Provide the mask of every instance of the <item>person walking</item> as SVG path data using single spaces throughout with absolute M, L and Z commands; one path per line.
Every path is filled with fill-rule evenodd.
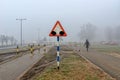
M 86 41 L 84 45 L 85 47 L 86 45 L 86 49 L 88 53 L 88 49 L 90 45 L 90 44 L 87 38 Z

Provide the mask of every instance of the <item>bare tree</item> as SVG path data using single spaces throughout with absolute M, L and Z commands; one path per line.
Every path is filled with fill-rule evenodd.
M 116 26 L 115 35 L 116 41 L 120 43 L 120 26 L 118 26 L 117 28 Z
M 47 40 L 46 36 L 45 38 L 44 36 L 43 41 L 46 42 Z
M 2 38 L 0 34 L 0 42 L 2 45 Z
M 6 44 L 7 46 L 8 44 L 9 38 L 10 37 L 6 36 L 5 35 L 4 40 Z
M 8 45 L 9 40 L 11 44 L 12 45 L 16 44 L 17 40 L 12 36 L 13 37 L 2 35 L 0 37 L 0 42 L 3 47 L 4 43 L 6 44 L 4 45 Z
M 96 28 L 97 27 L 90 23 L 86 24 L 85 23 L 82 27 L 81 25 L 80 35 L 80 39 L 83 40 L 87 39 L 92 40 L 94 40 L 95 36 Z
M 0 39 L 2 46 L 4 45 L 5 37 L 5 35 L 1 35 L 0 38 Z
M 11 45 L 15 45 L 17 42 L 17 40 L 12 36 L 8 38 L 10 39 L 9 40 L 11 44 Z
M 112 42 L 115 41 L 114 30 L 113 28 L 109 26 L 109 27 L 106 28 L 105 31 L 106 38 L 108 42 Z
M 14 37 L 10 37 L 11 46 L 12 45 L 14 44 Z

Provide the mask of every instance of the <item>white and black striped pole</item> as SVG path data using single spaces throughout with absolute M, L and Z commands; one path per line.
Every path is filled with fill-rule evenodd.
M 60 60 L 60 47 L 59 40 L 59 36 L 57 36 L 57 65 L 58 71 L 60 67 L 59 68 Z
M 59 40 L 60 42 L 60 37 L 66 37 L 67 35 L 59 21 L 58 20 L 52 29 L 49 35 L 51 37 L 57 37 L 57 59 L 56 57 L 57 63 L 57 67 L 59 71 L 60 65 L 59 67 L 60 63 L 60 44 Z

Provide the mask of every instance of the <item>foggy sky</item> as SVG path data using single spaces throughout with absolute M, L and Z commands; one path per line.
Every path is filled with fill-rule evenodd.
M 120 0 L 0 0 L 0 34 L 4 34 L 10 36 L 15 36 L 19 42 L 20 36 L 20 22 L 15 20 L 17 19 L 15 18 L 25 18 L 28 20 L 23 21 L 23 39 L 26 41 L 30 41 L 37 40 L 38 38 L 38 32 L 41 39 L 42 38 L 45 36 L 45 37 L 49 38 L 49 33 L 52 28 L 57 20 L 59 20 L 63 26 L 68 35 L 65 39 L 69 41 L 70 40 L 75 41 L 79 40 L 78 35 L 78 34 L 80 31 L 80 26 L 87 23 L 91 23 L 95 25 L 99 28 L 109 26 L 116 26 L 120 25 Z

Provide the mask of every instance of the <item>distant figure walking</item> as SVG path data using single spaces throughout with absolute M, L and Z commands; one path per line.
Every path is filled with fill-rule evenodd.
M 90 45 L 90 44 L 87 38 L 86 41 L 84 45 L 84 47 L 85 45 L 88 52 L 88 49 Z

